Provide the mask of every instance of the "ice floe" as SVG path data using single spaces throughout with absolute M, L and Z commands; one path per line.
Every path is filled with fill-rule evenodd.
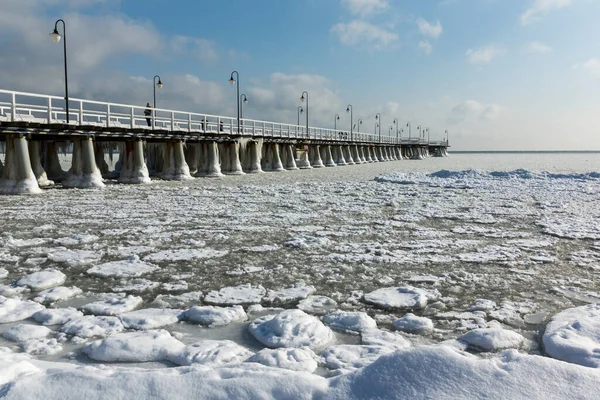
M 171 353 L 168 359 L 172 362 L 178 365 L 193 365 L 195 364 L 213 367 L 228 364 L 244 362 L 255 353 L 244 347 L 229 340 L 203 340 L 187 346 Z
M 2 335 L 5 339 L 16 342 L 21 342 L 32 339 L 41 339 L 46 337 L 52 334 L 52 330 L 51 330 L 44 326 L 24 324 L 20 324 L 7 329 Z
M 141 261 L 137 255 L 133 255 L 128 260 L 116 261 L 98 265 L 87 270 L 87 274 L 100 277 L 123 278 L 123 277 L 132 278 L 138 277 L 155 271 L 159 268 L 154 265 Z
M 290 287 L 277 290 L 268 290 L 266 295 L 262 300 L 269 303 L 284 304 L 291 303 L 296 301 L 305 299 L 311 294 L 315 291 L 314 286 L 297 283 Z
M 371 364 L 381 356 L 393 352 L 393 348 L 385 346 L 363 345 L 337 345 L 326 348 L 321 355 L 322 361 L 327 368 L 334 370 L 339 370 L 338 373 L 347 373 Z
M 378 289 L 372 292 L 365 294 L 364 299 L 367 303 L 386 309 L 421 309 L 425 307 L 428 301 L 440 299 L 441 295 L 437 289 L 422 289 L 409 286 L 393 287 Z
M 32 318 L 39 323 L 43 325 L 63 325 L 72 320 L 77 319 L 83 316 L 83 313 L 75 308 L 70 307 L 68 308 L 49 308 L 38 311 L 32 315 Z
M 235 287 L 227 287 L 223 288 L 218 291 L 209 291 L 204 298 L 204 303 L 219 305 L 237 305 L 256 304 L 260 303 L 266 292 L 266 290 L 260 285 L 243 284 Z
M 543 338 L 543 343 L 545 351 L 552 357 L 560 360 L 595 368 L 600 368 L 600 303 L 598 303 L 565 310 L 553 316 L 547 324 Z
M 38 291 L 56 286 L 62 285 L 66 280 L 66 275 L 63 273 L 55 269 L 49 269 L 37 272 L 36 272 L 26 276 L 20 279 L 17 283 L 18 286 L 25 286 L 29 287 L 32 291 Z
M 83 351 L 89 357 L 94 360 L 106 362 L 139 362 L 162 361 L 166 360 L 173 354 L 181 350 L 185 346 L 180 341 L 172 337 L 168 331 L 164 330 L 145 331 L 117 333 L 104 339 L 100 339 L 91 343 L 84 347 Z
M 143 303 L 143 299 L 137 296 L 129 295 L 124 298 L 112 298 L 86 304 L 81 307 L 81 310 L 87 313 L 99 316 L 112 316 L 132 311 L 139 307 Z
M 126 329 L 147 330 L 156 329 L 179 322 L 182 318 L 183 310 L 173 309 L 155 309 L 147 308 L 121 314 L 118 316 Z
M 366 345 L 379 346 L 383 346 L 392 348 L 396 350 L 399 349 L 404 349 L 409 347 L 412 345 L 410 341 L 400 333 L 387 331 L 377 329 L 375 330 L 371 330 L 361 333 L 361 344 Z
M 157 262 L 162 261 L 181 261 L 199 259 L 206 259 L 223 257 L 228 254 L 228 251 L 221 251 L 209 249 L 174 249 L 170 250 L 166 250 L 150 254 L 144 257 L 144 261 L 153 261 Z
M 242 306 L 237 305 L 230 307 L 202 306 L 195 306 L 187 310 L 183 315 L 184 318 L 191 322 L 201 324 L 210 327 L 223 326 L 235 322 L 239 322 L 247 320 L 247 316 Z
M 65 323 L 60 329 L 60 331 L 68 335 L 75 336 L 82 338 L 103 337 L 115 334 L 124 330 L 124 327 L 121 321 L 118 317 L 94 316 L 84 316 Z
M 41 338 L 39 339 L 33 339 L 27 340 L 21 343 L 21 346 L 24 352 L 30 354 L 34 355 L 49 356 L 57 354 L 63 351 L 63 345 L 55 338 Z
M 318 356 L 309 348 L 305 347 L 303 348 L 289 348 L 267 349 L 263 349 L 258 352 L 247 360 L 249 362 L 259 363 L 266 366 L 291 370 L 296 371 L 314 372 L 318 367 Z
M 460 340 L 466 342 L 470 348 L 481 351 L 495 351 L 509 349 L 518 349 L 526 339 L 520 334 L 510 330 L 495 328 L 483 328 L 481 329 L 475 329 L 467 333 L 460 337 Z
M 274 316 L 271 315 L 258 318 L 249 324 L 249 331 L 258 341 L 271 348 L 286 347 L 305 347 L 316 348 L 324 346 L 334 340 L 334 335 L 330 328 L 326 327 L 319 319 L 300 310 L 286 310 Z
M 325 296 L 317 295 L 311 295 L 306 298 L 298 303 L 297 308 L 301 310 L 311 314 L 324 315 L 331 312 L 336 310 L 338 306 L 337 302 L 329 297 Z
M 420 317 L 415 315 L 411 313 L 409 313 L 398 319 L 393 322 L 393 326 L 398 330 L 408 333 L 423 335 L 428 335 L 432 333 L 434 328 L 433 321 L 428 318 L 424 317 Z
M 376 321 L 367 314 L 363 312 L 336 311 L 323 317 L 323 322 L 327 325 L 334 329 L 349 332 L 354 332 L 359 333 L 374 329 L 377 329 Z
M 44 309 L 45 307 L 36 302 L 28 300 L 22 300 L 3 297 L 5 296 L 0 296 L 0 323 L 5 323 L 18 321 L 30 318 L 37 312 Z
M 81 289 L 77 287 L 69 287 L 59 286 L 61 287 L 56 287 L 39 292 L 33 299 L 35 301 L 46 305 L 65 300 L 72 298 L 82 293 Z

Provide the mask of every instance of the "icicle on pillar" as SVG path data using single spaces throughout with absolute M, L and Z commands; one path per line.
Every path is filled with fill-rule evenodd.
M 219 145 L 214 141 L 209 142 L 201 143 L 199 147 L 200 148 L 200 152 L 197 176 L 202 177 L 218 177 L 223 176 L 221 171 L 220 158 Z
M 286 170 L 297 170 L 298 166 L 296 165 L 295 156 L 294 146 L 290 144 L 285 144 L 284 146 L 283 144 L 282 161 L 283 165 Z
M 320 153 L 320 146 L 318 145 L 310 145 L 309 148 L 309 154 L 311 165 L 314 168 L 320 168 L 324 167 L 323 161 L 322 161 Z
M 63 186 L 73 188 L 85 188 L 104 187 L 101 174 L 96 164 L 94 153 L 94 147 L 92 137 L 78 138 L 73 141 L 72 161 L 72 165 L 69 171 L 66 179 L 62 182 Z
M 325 166 L 328 167 L 336 167 L 337 165 L 334 160 L 333 157 L 332 153 L 332 149 L 330 145 L 328 145 L 323 147 L 324 152 L 325 156 Z
M 53 181 L 48 179 L 47 174 L 42 165 L 41 160 L 41 143 L 38 141 L 28 141 L 28 149 L 31 166 L 33 172 L 37 180 L 39 186 L 50 186 L 54 184 Z
M 221 162 L 221 170 L 223 174 L 230 175 L 244 175 L 239 156 L 239 145 L 237 141 L 231 141 L 220 144 Z
M 118 180 L 120 183 L 139 184 L 146 184 L 151 182 L 148 170 L 144 160 L 143 147 L 143 140 L 137 140 L 133 142 L 126 142 L 123 154 L 123 163 Z

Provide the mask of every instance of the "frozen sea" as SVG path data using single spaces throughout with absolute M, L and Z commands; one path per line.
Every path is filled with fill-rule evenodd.
M 86 393 L 84 397 L 126 398 L 129 389 L 139 398 L 407 398 L 600 398 L 600 165 L 600 153 L 452 153 L 449 157 L 173 182 L 155 180 L 149 185 L 108 184 L 103 190 L 47 189 L 39 196 L 0 196 L 0 368 L 0 398 L 53 398 L 73 384 L 98 385 L 98 394 Z M 534 382 L 549 375 L 555 376 L 553 385 Z M 181 393 L 168 392 L 169 385 L 185 385 Z M 132 378 L 140 387 L 126 388 Z M 378 381 L 384 375 L 395 383 Z M 203 375 L 199 384 L 192 375 Z

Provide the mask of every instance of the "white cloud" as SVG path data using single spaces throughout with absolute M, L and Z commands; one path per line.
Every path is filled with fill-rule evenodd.
M 473 64 L 482 64 L 491 62 L 495 58 L 505 53 L 505 50 L 501 47 L 492 44 L 487 46 L 476 49 L 469 49 L 465 54 L 469 62 Z
M 480 121 L 489 121 L 497 119 L 502 108 L 496 104 L 492 104 L 486 105 L 474 100 L 468 100 L 453 107 L 450 114 L 449 120 L 453 123 L 475 122 Z
M 398 40 L 398 35 L 394 32 L 383 29 L 367 22 L 355 20 L 348 23 L 338 23 L 331 28 L 331 32 L 337 35 L 341 43 L 348 46 L 354 46 L 363 47 L 367 46 L 371 49 L 380 50 L 387 49 L 393 46 Z
M 544 54 L 552 51 L 552 48 L 549 46 L 537 41 L 534 41 L 529 43 L 524 47 L 524 51 L 525 53 L 536 54 Z
M 426 55 L 430 55 L 432 51 L 432 45 L 427 41 L 420 41 L 419 44 L 419 48 L 421 48 L 424 52 Z
M 434 25 L 423 19 L 417 19 L 417 23 L 419 30 L 422 35 L 436 39 L 443 33 L 443 28 L 439 20 L 435 25 Z
M 201 38 L 196 38 L 178 35 L 173 37 L 171 40 L 171 47 L 176 54 L 190 54 L 202 60 L 209 60 L 213 61 L 218 59 L 215 43 L 209 40 Z
M 600 59 L 596 58 L 592 58 L 580 66 L 576 64 L 575 69 L 576 69 L 580 68 L 586 71 L 593 76 L 598 77 L 600 77 Z
M 541 19 L 545 15 L 550 12 L 556 10 L 566 7 L 572 4 L 574 0 L 533 0 L 529 8 L 520 16 L 521 24 L 524 25 L 528 25 L 537 21 Z
M 342 5 L 348 9 L 350 13 L 364 17 L 374 14 L 379 13 L 385 11 L 389 7 L 388 0 L 341 0 Z

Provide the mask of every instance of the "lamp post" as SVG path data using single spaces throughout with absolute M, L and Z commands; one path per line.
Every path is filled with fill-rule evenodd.
M 243 104 L 247 104 L 248 102 L 247 96 L 244 94 L 243 93 L 240 97 L 240 118 L 244 119 L 243 118 Z
M 409 129 L 409 142 L 411 138 L 411 123 L 409 122 L 408 121 L 407 126 Z
M 155 75 L 153 79 L 153 108 L 156 109 L 156 90 L 157 86 L 160 90 L 163 86 L 163 84 L 159 75 Z M 156 82 L 156 80 L 158 77 L 158 82 Z
M 309 127 L 309 94 L 307 91 L 303 91 L 300 99 L 302 103 L 306 98 L 306 122 L 307 138 L 311 139 L 310 138 Z M 306 97 L 304 96 L 306 93 Z
M 237 93 L 236 97 L 237 109 L 237 130 L 238 136 L 240 133 L 240 103 L 238 99 L 240 98 L 239 87 L 239 74 L 238 72 L 234 70 L 231 74 L 229 81 L 230 85 L 237 83 Z M 233 76 L 234 72 L 236 74 L 236 78 L 235 80 Z
M 334 131 L 337 131 L 337 121 L 341 119 L 340 118 L 339 114 L 335 114 L 334 119 Z
M 350 113 L 351 119 L 350 123 L 351 131 L 350 140 L 353 141 L 353 107 L 350 103 L 347 107 L 346 112 L 349 113 Z
M 359 118 L 357 123 L 357 127 L 358 131 L 357 133 L 360 133 L 360 124 L 361 126 L 363 122 L 362 119 Z
M 418 125 L 417 129 L 419 132 L 419 142 L 422 136 L 421 127 L 422 126 Z
M 430 136 L 430 132 L 429 128 L 426 128 L 427 136 L 427 142 L 429 143 Z
M 449 133 L 448 130 L 445 130 L 446 138 L 446 145 L 448 145 L 449 141 L 449 136 L 448 138 Z
M 300 123 L 300 114 L 303 113 L 303 109 L 302 106 L 298 106 L 298 119 L 297 124 L 299 127 Z
M 399 132 L 398 124 L 398 120 L 396 117 L 393 122 L 394 126 L 395 124 L 396 130 L 396 142 L 398 142 Z
M 377 122 L 378 120 L 379 122 L 379 123 L 375 125 L 378 127 L 378 131 L 379 132 L 374 132 L 379 135 L 379 142 L 381 142 L 381 117 L 380 113 L 377 113 L 375 118 Z
M 67 59 L 66 29 L 66 25 L 63 19 L 59 19 L 55 22 L 55 26 L 54 31 L 50 35 L 53 41 L 57 44 L 63 38 L 64 56 L 64 64 L 65 86 L 65 101 L 66 119 L 67 125 L 70 121 L 69 114 L 69 103 L 68 82 Z M 58 24 L 61 21 L 63 29 L 63 34 L 61 35 L 58 30 Z

